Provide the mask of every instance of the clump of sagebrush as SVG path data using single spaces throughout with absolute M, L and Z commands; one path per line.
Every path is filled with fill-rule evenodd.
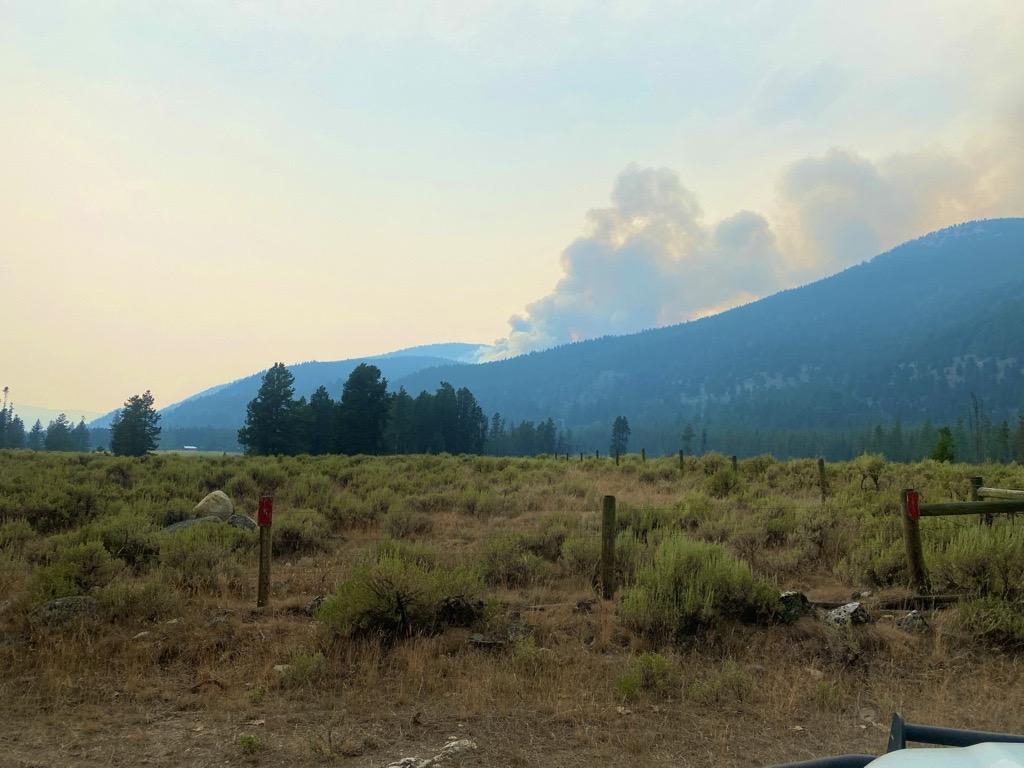
M 324 601 L 317 615 L 333 635 L 340 637 L 379 637 L 387 641 L 439 631 L 456 616 L 464 620 L 472 616 L 483 587 L 476 572 L 463 567 L 449 568 L 428 565 L 408 560 L 392 552 L 383 551 L 376 560 L 358 566 L 352 576 L 341 584 L 333 595 Z M 468 610 L 455 610 L 456 605 Z
M 159 538 L 159 562 L 164 568 L 171 583 L 180 588 L 193 591 L 208 590 L 223 586 L 230 586 L 240 577 L 242 569 L 238 557 L 254 549 L 256 538 L 254 533 L 218 523 L 200 523 L 172 532 L 164 532 Z
M 398 539 L 419 536 L 430 532 L 433 526 L 432 518 L 427 514 L 415 511 L 406 507 L 396 507 L 389 510 L 381 519 L 381 528 L 388 536 Z
M 324 654 L 320 652 L 313 653 L 299 652 L 293 655 L 281 673 L 281 683 L 282 687 L 295 688 L 311 686 L 319 682 L 326 676 L 327 664 Z
M 625 590 L 620 610 L 623 622 L 633 629 L 657 641 L 681 640 L 706 628 L 723 619 L 767 620 L 778 612 L 778 591 L 764 581 L 755 577 L 748 564 L 729 555 L 723 546 L 694 541 L 679 533 L 670 533 L 657 545 L 651 562 L 638 568 L 635 584 Z
M 529 538 L 520 534 L 507 534 L 490 539 L 485 546 L 480 569 L 482 577 L 488 585 L 510 588 L 519 588 L 540 582 L 551 575 L 550 564 L 534 551 Z
M 1008 600 L 992 597 L 967 600 L 959 605 L 958 620 L 961 627 L 972 636 L 990 645 L 1009 651 L 1017 651 L 1024 650 L 1024 600 Z
M 301 554 L 319 551 L 327 548 L 330 529 L 327 519 L 323 514 L 311 509 L 296 509 L 286 511 L 274 519 L 274 547 L 277 552 L 283 554 Z
M 706 493 L 710 496 L 716 498 L 724 498 L 738 492 L 743 486 L 743 482 L 738 472 L 730 468 L 722 468 L 706 478 L 704 485 Z
M 957 591 L 984 598 L 991 597 L 1009 600 L 1024 598 L 1024 528 L 1008 525 L 984 526 L 968 525 L 959 527 L 955 534 L 945 545 L 931 547 L 926 559 L 929 564 L 929 575 L 934 588 L 944 591 Z
M 52 560 L 37 571 L 32 580 L 33 592 L 39 600 L 47 600 L 64 597 L 88 594 L 97 588 L 107 585 L 122 571 L 125 565 L 123 561 L 113 557 L 97 540 L 60 547 Z
M 616 681 L 616 688 L 622 697 L 628 700 L 637 698 L 644 693 L 657 696 L 666 696 L 678 691 L 681 685 L 681 675 L 678 667 L 673 661 L 658 653 L 647 652 L 632 658 L 626 670 Z

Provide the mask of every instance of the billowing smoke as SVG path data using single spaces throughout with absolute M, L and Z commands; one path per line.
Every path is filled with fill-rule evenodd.
M 592 210 L 588 213 L 589 233 L 570 244 L 560 257 L 565 274 L 551 294 L 529 305 L 525 316 L 512 317 L 509 337 L 496 343 L 495 356 L 507 356 L 568 341 L 622 333 L 677 322 L 777 289 L 782 261 L 768 222 L 759 214 L 743 211 L 712 226 L 705 225 L 697 198 L 683 186 L 672 170 L 629 167 L 619 175 L 613 190 L 611 207 Z
M 955 154 L 934 150 L 894 155 L 874 161 L 842 148 L 791 163 L 780 175 L 778 204 L 771 221 L 757 212 L 742 211 L 714 224 L 704 223 L 698 199 L 671 170 L 628 166 L 615 181 L 610 207 L 592 210 L 587 214 L 588 232 L 565 248 L 561 258 L 564 274 L 550 294 L 527 306 L 525 314 L 511 317 L 509 337 L 497 341 L 489 357 L 504 357 L 575 340 L 625 333 L 700 317 L 845 268 L 926 232 L 973 218 L 1024 214 L 1024 112 L 999 125 L 984 144 Z

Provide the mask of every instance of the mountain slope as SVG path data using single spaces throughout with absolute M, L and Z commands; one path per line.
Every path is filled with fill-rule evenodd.
M 955 419 L 964 413 L 971 391 L 981 397 L 993 419 L 1014 418 L 1024 401 L 1024 218 L 967 223 L 928 235 L 822 281 L 781 293 L 713 317 L 636 334 L 577 343 L 495 363 L 422 370 L 398 382 L 413 392 L 435 385 L 440 378 L 472 389 L 485 409 L 514 419 L 556 417 L 568 428 L 608 423 L 620 412 L 639 424 L 687 419 L 749 429 L 803 429 L 846 428 L 902 418 L 906 422 Z

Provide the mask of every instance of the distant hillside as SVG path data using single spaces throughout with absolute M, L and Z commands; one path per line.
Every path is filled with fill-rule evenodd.
M 675 432 L 685 420 L 723 428 L 753 430 L 846 429 L 891 422 L 951 421 L 966 414 L 971 393 L 978 395 L 992 420 L 1013 419 L 1024 406 L 1024 218 L 967 223 L 927 235 L 834 276 L 712 317 L 631 335 L 582 342 L 493 363 L 419 370 L 398 382 L 412 392 L 435 386 L 439 378 L 472 389 L 484 409 L 516 420 L 555 417 L 564 427 L 607 431 L 615 415 L 625 414 L 634 425 L 662 426 Z
M 355 367 L 362 362 L 377 365 L 387 379 L 393 380 L 407 376 L 425 368 L 454 365 L 463 360 L 475 360 L 481 349 L 487 348 L 477 344 L 447 343 L 404 349 L 378 356 L 327 362 L 314 361 L 288 366 L 295 378 L 296 395 L 307 397 L 321 385 L 325 385 L 335 399 L 339 396 L 344 382 Z M 237 429 L 244 422 L 246 405 L 256 395 L 263 375 L 261 371 L 244 378 L 209 388 L 161 410 L 161 426 L 167 430 L 203 428 Z M 111 412 L 90 423 L 90 428 L 101 429 L 108 427 L 115 412 Z

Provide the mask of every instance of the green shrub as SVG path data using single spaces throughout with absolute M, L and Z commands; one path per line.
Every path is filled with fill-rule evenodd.
M 375 562 L 359 566 L 351 577 L 340 585 L 333 596 L 324 601 L 317 615 L 333 635 L 343 637 L 376 636 L 389 641 L 420 634 L 430 634 L 443 628 L 446 606 L 458 601 L 468 604 L 476 600 L 482 589 L 478 575 L 467 569 L 430 568 L 403 560 L 390 554 L 384 554 Z
M 138 568 L 150 561 L 155 559 L 158 553 L 158 546 L 156 540 L 156 527 L 147 515 L 124 509 L 119 512 L 99 518 L 89 526 L 90 533 L 100 539 L 106 549 L 114 556 L 123 560 L 131 567 Z
M 719 669 L 709 669 L 700 677 L 690 682 L 686 689 L 686 697 L 697 703 L 707 706 L 718 704 L 742 702 L 750 697 L 754 687 L 753 679 L 733 659 L 727 659 Z
M 500 586 L 508 588 L 520 588 L 536 583 L 549 574 L 545 561 L 539 556 L 530 550 L 527 540 L 523 535 L 512 534 L 492 538 L 485 544 L 481 567 L 481 574 L 485 582 L 491 586 Z
M 565 539 L 561 547 L 561 560 L 568 570 L 574 573 L 588 576 L 594 574 L 601 554 L 601 542 L 598 534 L 573 534 Z
M 122 623 L 144 621 L 155 621 L 174 616 L 180 613 L 182 607 L 180 595 L 167 580 L 158 575 L 144 580 L 119 578 L 96 590 L 96 597 L 99 604 L 100 613 L 107 621 Z
M 283 687 L 292 688 L 307 687 L 317 684 L 326 676 L 327 668 L 326 658 L 323 653 L 309 653 L 299 652 L 292 656 L 287 666 L 282 673 L 281 682 Z
M 273 529 L 274 533 L 274 551 L 279 554 L 302 554 L 326 549 L 328 545 L 329 527 L 326 517 L 322 513 L 309 509 L 297 509 L 287 511 L 275 517 Z
M 48 600 L 69 596 L 86 594 L 99 587 L 106 586 L 124 567 L 124 562 L 111 556 L 99 541 L 90 541 L 83 543 L 69 545 L 60 549 L 52 561 L 37 571 L 33 579 L 33 591 L 40 600 Z
M 991 597 L 1009 600 L 1024 598 L 1024 528 L 1005 525 L 991 527 L 971 525 L 959 527 L 955 535 L 945 546 L 931 547 L 926 559 L 929 565 L 929 574 L 933 587 L 939 590 L 962 592 L 978 597 Z
M 635 583 L 625 591 L 620 611 L 623 621 L 633 629 L 657 640 L 678 640 L 700 631 L 720 619 L 756 620 L 770 618 L 778 609 L 778 591 L 754 576 L 748 564 L 730 556 L 722 546 L 694 541 L 679 533 L 671 533 L 656 546 L 652 562 L 639 568 Z
M 670 660 L 658 653 L 644 653 L 631 659 L 627 669 L 616 681 L 616 688 L 622 697 L 628 700 L 636 699 L 643 693 L 665 696 L 680 689 L 681 679 L 678 667 Z
M 382 539 L 375 548 L 375 560 L 386 556 L 395 558 L 414 565 L 429 569 L 434 567 L 437 563 L 437 553 L 435 549 L 427 544 L 419 542 L 410 542 L 392 539 Z
M 25 520 L 20 518 L 6 521 L 0 525 L 0 551 L 15 553 L 20 553 L 26 543 L 35 538 L 36 534 L 31 525 Z
M 404 508 L 393 508 L 383 516 L 381 523 L 382 530 L 390 537 L 398 539 L 411 537 L 426 534 L 432 529 L 433 521 L 427 514 Z
M 159 561 L 166 570 L 171 581 L 178 587 L 189 590 L 206 590 L 232 585 L 242 573 L 236 553 L 247 552 L 251 553 L 256 539 L 256 533 L 225 525 L 211 523 L 196 525 L 175 531 L 161 534 L 159 538 Z
M 704 486 L 706 493 L 710 496 L 716 498 L 724 498 L 738 492 L 742 486 L 742 481 L 738 473 L 730 467 L 730 468 L 721 469 L 705 479 Z
M 1009 651 L 1019 651 L 1024 649 L 1024 600 L 1011 601 L 990 597 L 962 602 L 958 608 L 958 621 L 961 627 L 972 636 L 985 643 Z
M 245 754 L 250 755 L 257 754 L 265 749 L 265 744 L 259 736 L 252 734 L 240 734 L 238 738 L 239 749 Z

